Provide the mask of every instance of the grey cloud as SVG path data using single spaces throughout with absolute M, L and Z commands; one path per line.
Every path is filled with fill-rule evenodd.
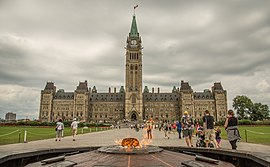
M 31 88 L 35 90 L 27 102 L 22 100 L 16 101 L 16 106 L 10 107 L 11 102 L 0 102 L 0 118 L 8 111 L 17 111 L 22 118 L 27 113 L 37 114 L 39 104 L 38 97 L 40 90 L 44 88 L 46 81 L 54 81 L 58 89 L 62 88 L 68 91 L 73 91 L 80 81 L 88 80 L 89 86 L 96 86 L 99 91 L 108 91 L 108 87 L 118 87 L 124 85 L 125 71 L 125 47 L 126 38 L 130 29 L 134 3 L 139 5 L 136 12 L 138 28 L 143 41 L 143 84 L 152 87 L 160 87 L 162 91 L 170 92 L 173 86 L 180 86 L 181 79 L 189 82 L 194 90 L 199 91 L 212 86 L 213 82 L 221 81 L 228 94 L 229 102 L 236 94 L 246 94 L 256 100 L 269 104 L 270 97 L 264 92 L 269 92 L 269 87 L 263 92 L 259 92 L 249 83 L 264 78 L 270 85 L 269 70 L 270 19 L 269 2 L 265 0 L 259 1 L 248 0 L 230 1 L 207 1 L 202 2 L 194 1 L 182 1 L 174 0 L 169 2 L 161 0 L 152 0 L 144 1 L 140 0 L 136 2 L 123 0 L 117 1 L 96 0 L 92 1 L 26 1 L 0 0 L 0 88 L 6 85 L 19 85 L 26 89 Z M 16 94 L 20 94 L 21 89 L 15 89 Z M 23 107 L 26 103 L 30 108 Z M 5 96 L 1 92 L 0 97 Z

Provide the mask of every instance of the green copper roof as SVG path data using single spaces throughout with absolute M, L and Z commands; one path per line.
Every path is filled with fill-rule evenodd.
M 97 93 L 97 90 L 95 86 L 93 86 L 92 93 Z
M 125 92 L 124 87 L 125 86 L 121 86 L 120 90 L 119 91 L 120 93 L 124 93 Z
M 133 15 L 133 18 L 131 28 L 129 35 L 131 37 L 139 37 L 139 35 L 137 27 L 135 15 Z
M 145 86 L 144 91 L 144 93 L 149 93 L 149 90 L 147 86 Z
M 177 91 L 176 87 L 174 85 L 172 92 L 172 93 L 176 93 Z

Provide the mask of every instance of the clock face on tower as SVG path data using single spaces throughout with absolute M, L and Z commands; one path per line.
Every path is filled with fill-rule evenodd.
M 134 45 L 138 44 L 137 43 L 137 41 L 135 40 L 131 40 L 131 44 Z

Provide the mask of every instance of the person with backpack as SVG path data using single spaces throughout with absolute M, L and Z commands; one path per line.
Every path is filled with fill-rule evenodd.
M 214 126 L 215 122 L 214 121 L 214 117 L 211 115 L 210 114 L 209 110 L 207 110 L 206 109 L 205 114 L 203 117 L 203 122 L 205 135 L 205 139 L 206 147 L 210 147 L 209 146 L 210 141 L 213 141 L 215 145 L 216 148 L 220 148 L 219 147 L 217 143 L 215 133 Z
M 182 127 L 182 129 L 183 135 L 186 141 L 187 146 L 189 147 L 193 147 L 193 140 L 192 140 L 194 128 L 193 119 L 192 120 L 191 116 L 189 116 L 187 111 L 185 111 L 183 116 L 182 117 L 181 121 Z
M 238 120 L 234 115 L 234 114 L 233 110 L 228 110 L 228 115 L 225 122 L 224 126 L 227 133 L 228 139 L 232 147 L 232 149 L 236 150 L 237 146 L 236 144 L 237 140 L 239 140 L 241 138 L 240 135 L 238 128 Z
M 56 140 L 61 141 L 61 139 L 63 136 L 64 124 L 62 123 L 62 119 L 59 119 L 57 123 L 56 124 L 56 129 L 55 127 L 56 133 L 56 137 L 55 141 L 58 141 Z

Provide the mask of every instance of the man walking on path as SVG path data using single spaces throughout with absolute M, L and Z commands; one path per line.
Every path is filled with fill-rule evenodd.
M 76 118 L 74 118 L 72 123 L 71 124 L 72 133 L 73 137 L 73 141 L 75 141 L 75 135 L 77 135 L 77 131 L 78 125 L 80 122 L 77 121 Z
M 187 111 L 185 111 L 183 116 L 182 117 L 181 121 L 183 132 L 183 136 L 185 137 L 186 143 L 188 147 L 193 147 L 193 141 L 192 139 L 194 127 L 193 121 L 191 117 L 192 116 L 189 116 Z
M 215 138 L 216 138 L 215 136 L 214 123 L 215 123 L 214 121 L 214 117 L 209 114 L 211 113 L 207 110 L 206 109 L 205 114 L 203 117 L 203 122 L 205 135 L 205 139 L 206 147 L 209 147 L 209 142 L 212 141 L 214 142 L 216 148 L 220 148 L 219 147 Z

